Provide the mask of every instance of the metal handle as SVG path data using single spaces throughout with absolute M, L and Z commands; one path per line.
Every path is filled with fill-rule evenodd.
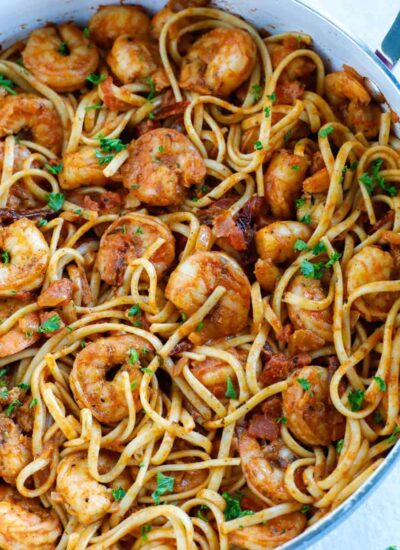
M 400 11 L 382 42 L 380 50 L 376 50 L 376 54 L 383 62 L 389 69 L 393 69 L 394 66 L 400 58 Z

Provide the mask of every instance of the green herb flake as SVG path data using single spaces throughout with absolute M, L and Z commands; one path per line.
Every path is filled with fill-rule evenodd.
M 49 222 L 45 219 L 40 219 L 37 223 L 38 227 L 43 227 L 47 225 L 48 223 Z
M 203 329 L 204 327 L 204 322 L 201 321 L 201 323 L 200 321 L 196 327 L 196 330 L 199 331 Z
M 5 411 L 5 415 L 8 417 L 12 414 L 16 407 L 18 407 L 22 405 L 22 403 L 20 400 L 16 399 L 15 399 L 10 402 Z
M 382 390 L 382 392 L 386 391 L 387 387 L 386 383 L 381 377 L 377 376 L 373 376 L 373 379 L 377 384 L 381 392 Z
M 318 136 L 322 138 L 325 138 L 334 131 L 334 130 L 333 126 L 329 126 L 327 127 L 322 129 L 318 132 Z
M 261 150 L 263 149 L 263 145 L 262 145 L 261 141 L 256 141 L 254 144 L 254 149 L 257 150 Z
M 53 211 L 57 212 L 62 209 L 63 206 L 65 201 L 65 197 L 63 193 L 53 193 L 53 192 L 48 195 L 48 205 Z
M 80 343 L 80 346 L 82 349 L 86 347 L 86 343 L 83 339 Z
M 294 245 L 294 251 L 298 252 L 301 251 L 307 250 L 308 247 L 306 242 L 302 240 L 297 240 Z
M 386 440 L 387 443 L 395 443 L 397 440 L 397 436 L 400 432 L 400 426 L 396 425 L 392 433 Z
M 138 184 L 133 184 L 132 186 L 131 184 L 131 189 L 139 189 L 140 187 L 140 185 Z
M 142 367 L 140 370 L 144 373 L 149 374 L 151 377 L 154 373 L 153 370 L 147 367 Z
M 310 511 L 311 507 L 308 505 L 303 505 L 300 511 L 301 511 L 301 513 L 305 514 Z
M 341 439 L 337 441 L 336 446 L 336 451 L 339 455 L 342 452 L 344 444 L 344 439 Z
M 293 165 L 292 167 L 291 165 L 291 170 L 295 171 L 299 171 L 300 168 L 299 165 Z
M 85 36 L 88 40 L 90 37 L 90 29 L 87 27 L 86 26 L 83 30 L 84 37 Z
M 383 162 L 382 158 L 377 158 L 372 164 L 371 174 L 365 172 L 359 177 L 359 181 L 363 184 L 367 191 L 370 196 L 377 187 L 378 188 L 393 197 L 397 195 L 397 188 L 393 185 L 389 185 L 384 178 L 380 176 L 380 172 Z
M 16 385 L 18 386 L 16 387 L 18 387 L 24 391 L 28 391 L 30 388 L 30 384 L 20 383 Z
M 318 243 L 316 243 L 312 248 L 312 252 L 314 256 L 317 256 L 325 252 L 326 252 L 326 247 L 324 243 L 320 242 Z
M 128 312 L 128 317 L 137 316 L 139 316 L 141 313 L 141 309 L 139 304 L 132 305 Z
M 64 56 L 68 56 L 70 53 L 69 47 L 65 41 L 62 41 L 58 49 L 57 48 L 58 53 L 59 53 Z
M 382 423 L 383 419 L 383 417 L 381 411 L 378 410 L 373 413 L 373 419 L 374 423 L 378 424 Z
M 276 94 L 274 91 L 272 94 L 268 95 L 267 96 L 268 100 L 269 98 L 271 102 L 274 103 L 276 102 Z
M 269 118 L 271 114 L 271 108 L 272 107 L 268 106 L 264 108 L 264 114 L 265 118 Z
M 309 214 L 305 214 L 300 220 L 300 222 L 306 224 L 306 225 L 310 225 L 311 223 L 311 215 Z
M 287 418 L 285 416 L 281 416 L 276 419 L 276 423 L 281 424 L 286 424 L 287 422 Z
M 0 74 L 0 86 L 4 88 L 9 94 L 16 95 L 17 92 L 13 89 L 14 85 L 14 83 L 10 80 L 6 78 L 3 74 Z
M 297 378 L 297 382 L 300 384 L 304 391 L 308 391 L 311 389 L 311 385 L 309 381 L 307 379 L 303 378 Z
M 306 201 L 305 200 L 304 198 L 300 198 L 295 200 L 295 204 L 296 208 L 298 208 L 304 205 Z
M 95 103 L 86 107 L 85 106 L 85 111 L 94 110 L 99 110 L 103 108 L 103 106 L 101 102 L 97 102 L 99 103 Z
M 148 117 L 150 120 L 154 120 L 155 116 L 156 115 L 152 112 L 150 113 L 149 113 Z
M 132 364 L 139 362 L 139 356 L 138 352 L 135 349 L 131 348 L 133 349 L 129 349 L 129 363 Z
M 187 315 L 183 312 L 181 312 L 181 318 L 182 322 L 185 322 L 187 319 Z
M 122 487 L 118 487 L 118 488 L 112 490 L 112 495 L 115 501 L 118 502 L 125 496 L 126 492 Z
M 222 495 L 226 503 L 226 506 L 224 512 L 224 516 L 226 521 L 227 521 L 254 514 L 254 512 L 250 510 L 242 510 L 240 503 L 240 494 L 235 496 L 225 491 Z
M 228 375 L 227 380 L 227 388 L 225 394 L 226 397 L 230 399 L 237 399 L 237 394 L 234 386 L 232 381 L 230 377 Z
M 143 228 L 141 227 L 137 227 L 135 230 L 135 234 L 143 234 L 144 232 Z
M 141 526 L 141 540 L 144 542 L 148 540 L 147 534 L 151 531 L 152 527 L 152 526 L 147 524 Z
M 132 391 L 135 390 L 138 384 L 138 383 L 139 382 L 135 381 L 131 383 L 130 387 Z
M 167 476 L 162 473 L 158 471 L 156 477 L 157 487 L 155 491 L 151 495 L 156 505 L 160 505 L 160 497 L 167 492 L 172 492 L 174 488 L 175 481 L 174 477 Z
M 120 138 L 106 138 L 100 134 L 99 137 L 98 135 L 101 150 L 107 152 L 119 152 L 125 149 L 126 149 L 127 145 L 123 144 Z
M 63 168 L 63 165 L 64 164 L 60 163 L 56 165 L 51 165 L 47 163 L 46 162 L 45 167 L 51 174 L 55 175 L 59 175 L 61 172 Z
M 5 368 L 1 368 L 3 369 L 0 369 L 0 378 L 1 378 L 7 375 L 7 370 Z
M 39 333 L 50 333 L 55 331 L 59 329 L 61 325 L 61 319 L 58 314 L 54 314 L 50 317 L 40 325 L 37 329 Z
M 99 149 L 98 151 L 96 148 L 95 155 L 98 160 L 99 165 L 102 166 L 112 161 L 114 157 L 114 155 L 110 154 L 103 154 Z
M 197 512 L 197 517 L 203 521 L 204 521 L 207 523 L 209 522 L 208 518 L 203 514 L 203 512 L 207 512 L 209 511 L 209 507 L 205 505 L 200 505 L 199 509 Z
M 150 77 L 148 77 L 145 79 L 146 83 L 150 86 L 150 91 L 146 99 L 151 102 L 154 99 L 155 95 L 155 90 L 156 88 L 154 80 Z
M 91 73 L 86 79 L 89 82 L 95 85 L 97 85 L 104 81 L 106 79 L 106 75 L 104 74 Z
M 360 411 L 362 407 L 364 399 L 365 393 L 363 390 L 357 389 L 352 391 L 348 394 L 348 398 L 350 405 L 352 411 L 355 412 Z
M 7 265 L 8 264 L 10 263 L 10 256 L 8 251 L 6 250 L 1 253 L 1 259 L 3 263 Z
M 250 92 L 253 98 L 254 102 L 257 102 L 261 97 L 262 90 L 262 86 L 259 84 L 254 84 L 251 89 L 251 92 Z
M 142 322 L 139 320 L 135 320 L 137 321 L 133 321 L 133 326 L 138 327 L 138 328 L 142 326 Z

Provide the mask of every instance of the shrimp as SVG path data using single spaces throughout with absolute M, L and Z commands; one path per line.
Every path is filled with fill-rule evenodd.
M 8 135 L 17 134 L 23 130 L 28 130 L 32 135 L 32 140 L 58 154 L 61 150 L 63 142 L 63 134 L 61 120 L 56 110 L 53 105 L 48 99 L 31 94 L 24 93 L 16 95 L 8 95 L 7 97 L 0 99 L 0 137 L 4 137 Z
M 14 295 L 18 292 L 29 291 L 37 288 L 42 285 L 50 255 L 47 243 L 41 232 L 31 220 L 24 218 L 16 221 L 9 226 L 0 228 L 0 249 L 7 252 L 7 262 L 0 264 L 0 296 L 7 296 Z
M 140 37 L 148 34 L 150 22 L 149 18 L 141 7 L 128 5 L 110 5 L 108 6 L 100 6 L 94 16 L 90 19 L 89 26 L 90 35 L 96 44 L 105 49 L 110 49 L 117 38 L 122 35 L 128 34 L 134 37 Z
M 51 25 L 35 30 L 30 34 L 26 47 L 22 54 L 24 65 L 39 80 L 57 92 L 68 92 L 79 90 L 85 83 L 87 77 L 96 70 L 99 62 L 99 55 L 96 47 L 84 34 L 78 27 L 71 23 L 67 23 L 59 26 Z
M 289 463 L 295 459 L 291 452 L 278 441 L 272 443 L 266 448 L 268 457 L 269 448 L 273 448 L 273 459 L 268 459 L 257 439 L 249 435 L 245 428 L 241 427 L 237 429 L 238 437 L 239 453 L 241 460 L 241 466 L 249 488 L 260 498 L 265 502 L 270 504 L 275 503 L 291 502 L 293 500 L 286 488 L 284 482 L 284 478 L 285 470 Z
M 0 475 L 7 483 L 14 484 L 20 471 L 32 461 L 31 440 L 28 436 L 24 435 L 13 419 L 7 417 L 2 414 L 0 416 Z
M 19 319 L 19 320 L 9 331 L 4 334 L 0 335 L 0 358 L 7 357 L 23 350 L 31 346 L 40 338 L 40 334 L 37 332 L 39 325 L 39 317 L 37 313 L 32 312 Z M 11 314 L 21 307 L 21 305 L 12 300 L 2 300 L 0 306 L 0 319 L 3 321 L 7 319 Z
M 4 550 L 30 550 L 33 548 L 41 550 L 53 550 L 56 546 L 57 540 L 61 535 L 61 527 L 60 522 L 55 512 L 44 508 L 38 499 L 26 498 L 21 496 L 16 490 L 9 486 L 0 486 L 0 547 Z
M 248 32 L 241 29 L 229 28 L 216 28 L 206 33 L 194 43 L 183 60 L 180 73 L 179 84 L 182 88 L 204 94 L 211 94 L 219 97 L 226 98 L 250 77 L 256 61 L 256 47 L 254 41 Z
M 283 413 L 287 420 L 287 425 L 291 432 L 302 442 L 307 445 L 320 445 L 327 446 L 344 435 L 345 427 L 345 419 L 330 402 L 329 393 L 330 377 L 327 369 L 317 366 L 306 366 L 294 372 L 288 380 L 288 387 L 283 393 Z
M 122 83 L 127 84 L 136 81 L 149 82 L 154 83 L 155 90 L 159 91 L 166 87 L 170 84 L 167 76 L 163 68 L 158 49 L 157 43 L 144 38 L 133 38 L 128 35 L 122 35 L 117 38 L 114 43 L 111 50 L 107 56 L 107 62 L 114 73 Z
M 306 219 L 310 222 L 308 225 L 311 229 L 315 229 L 317 226 L 321 218 L 323 213 L 326 200 L 326 193 L 316 193 L 311 195 L 307 194 L 303 195 L 297 208 L 297 212 L 296 214 L 297 220 L 301 221 Z M 314 179 L 311 185 L 318 185 Z M 302 183 L 305 185 L 309 177 Z
M 293 325 L 296 330 L 304 329 L 312 332 L 321 338 L 326 342 L 333 342 L 333 328 L 332 307 L 319 311 L 314 311 L 303 309 L 297 305 L 287 304 L 288 315 Z M 320 301 L 326 297 L 320 280 L 307 278 L 301 275 L 293 278 L 287 290 L 295 295 L 309 300 Z
M 365 87 L 361 77 L 355 71 L 348 67 L 344 70 L 331 73 L 325 77 L 325 93 L 329 102 L 343 118 L 346 124 L 355 132 L 363 132 L 368 139 L 375 137 L 379 132 L 381 111 L 379 106 L 371 101 L 371 96 Z
M 324 167 L 314 173 L 303 181 L 303 191 L 307 193 L 324 193 L 329 190 L 330 182 L 330 177 L 328 172 L 326 168 Z
M 163 243 L 152 255 L 149 259 L 155 267 L 158 277 L 172 264 L 175 254 L 175 240 L 168 226 L 158 218 L 142 214 L 132 213 L 121 217 L 112 223 L 102 237 L 97 258 L 97 265 L 101 278 L 110 285 L 118 285 L 122 282 L 126 268 L 130 261 L 143 257 L 149 247 L 158 239 L 163 239 Z
M 163 27 L 175 14 L 168 4 L 154 15 L 151 21 L 151 33 L 154 39 L 159 39 Z M 178 34 L 180 29 L 189 24 L 188 18 L 184 18 L 179 20 L 175 23 L 170 26 L 169 31 L 169 35 L 171 39 L 176 38 Z M 181 42 L 180 44 L 180 50 L 181 48 Z
M 63 156 L 63 168 L 59 179 L 61 187 L 68 190 L 78 188 L 86 185 L 103 186 L 108 182 L 108 178 L 103 174 L 103 167 L 99 165 L 99 161 L 96 157 L 96 148 L 85 146 L 74 152 L 65 152 Z
M 391 281 L 394 277 L 394 272 L 395 264 L 392 255 L 377 246 L 365 246 L 362 250 L 356 253 L 350 260 L 347 265 L 345 276 L 347 283 L 347 294 L 350 295 L 359 287 L 369 283 L 384 281 Z M 381 292 L 377 293 L 369 293 L 355 301 L 354 305 L 361 314 L 362 317 L 369 321 L 385 320 L 391 307 L 398 296 L 398 293 L 392 292 Z
M 276 548 L 293 539 L 305 530 L 307 522 L 307 518 L 305 514 L 300 512 L 293 512 L 270 520 L 265 524 L 246 527 L 241 528 L 229 534 L 229 542 L 232 546 L 249 550 L 264 550 Z
M 180 472 L 174 471 L 166 471 L 165 474 L 169 476 L 174 478 L 173 493 L 180 493 L 195 489 L 201 485 L 206 481 L 209 476 L 209 472 L 206 468 L 201 470 L 184 470 Z M 154 492 L 157 488 L 157 484 L 156 479 L 154 476 L 146 485 L 146 489 Z M 191 462 L 186 462 L 187 464 Z
M 89 408 L 96 419 L 103 423 L 116 423 L 128 416 L 128 407 L 126 401 L 122 372 L 127 372 L 130 380 L 135 407 L 138 412 L 142 408 L 139 396 L 139 388 L 142 375 L 140 369 L 141 362 L 151 358 L 149 343 L 140 337 L 126 334 L 107 338 L 101 338 L 89 344 L 77 354 L 70 376 L 70 385 L 76 401 L 81 408 Z
M 308 166 L 308 162 L 306 158 L 291 153 L 283 149 L 274 154 L 264 175 L 265 200 L 270 207 L 274 217 L 280 219 L 292 219 L 294 212 L 295 200 L 300 197 L 302 190 L 302 183 Z
M 301 48 L 302 46 L 295 37 L 291 36 L 284 39 L 281 43 L 275 42 L 268 42 L 266 43 L 268 51 L 270 55 L 273 68 L 276 69 L 283 59 L 295 51 Z M 298 57 L 289 63 L 282 73 L 280 80 L 294 81 L 303 78 L 308 77 L 311 73 L 315 71 L 315 64 L 309 59 L 305 57 Z
M 227 387 L 227 382 L 228 376 L 231 380 L 236 390 L 236 378 L 232 367 L 227 363 L 221 359 L 212 357 L 208 357 L 203 361 L 199 362 L 192 360 L 190 363 L 190 369 L 194 376 L 218 398 L 224 400 Z M 226 350 L 239 359 L 239 355 L 234 348 L 231 348 Z
M 237 262 L 232 258 L 225 254 L 217 252 L 196 252 L 179 264 L 170 277 L 165 290 L 165 295 L 176 307 L 187 315 L 193 315 L 206 300 L 216 287 L 221 285 L 227 290 L 218 303 L 195 331 L 189 335 L 189 340 L 196 344 L 202 343 L 212 338 L 219 338 L 240 332 L 247 324 L 250 302 L 250 284 L 245 274 Z
M 88 525 L 102 518 L 110 509 L 113 503 L 111 490 L 94 479 L 89 473 L 87 456 L 84 452 L 80 452 L 68 455 L 61 460 L 57 469 L 57 479 L 56 486 L 57 496 L 63 503 L 69 514 L 77 517 L 79 522 L 84 525 Z
M 295 242 L 298 240 L 308 241 L 311 236 L 311 229 L 306 225 L 298 222 L 290 221 L 283 221 L 273 223 L 260 229 L 255 236 L 255 240 L 257 252 L 260 257 L 255 266 L 255 273 L 257 280 L 264 289 L 269 292 L 273 291 L 280 277 L 281 271 L 277 264 L 292 260 L 296 257 L 296 253 L 294 249 Z
M 130 148 L 130 155 L 127 161 L 123 166 L 123 184 L 131 193 L 135 197 L 142 202 L 154 206 L 179 206 L 186 197 L 186 189 L 195 184 L 201 184 L 205 178 L 206 170 L 204 161 L 197 150 L 187 137 L 174 129 L 160 128 L 148 132 L 141 136 Z

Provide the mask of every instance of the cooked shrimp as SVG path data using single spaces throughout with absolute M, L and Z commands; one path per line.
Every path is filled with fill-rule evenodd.
M 38 288 L 43 282 L 49 258 L 49 247 L 40 230 L 36 227 L 35 223 L 25 218 L 18 220 L 6 227 L 0 228 L 0 249 L 4 251 L 8 252 L 7 263 L 0 264 L 0 296 L 7 296 L 14 295 L 18 292 L 29 291 Z
M 123 216 L 112 223 L 101 238 L 99 251 L 97 257 L 97 266 L 102 279 L 111 285 L 117 285 L 121 283 L 127 266 L 134 259 L 143 257 L 147 249 L 158 239 L 163 239 L 164 243 L 159 247 L 149 259 L 153 264 L 159 277 L 172 264 L 175 254 L 175 240 L 168 226 L 158 218 L 142 214 L 132 213 Z
M 297 212 L 296 214 L 297 220 L 301 221 L 307 219 L 310 223 L 307 225 L 312 229 L 316 228 L 321 218 L 323 213 L 326 200 L 326 193 L 316 193 L 311 195 L 307 194 L 302 196 L 301 203 L 297 208 Z M 306 181 L 304 179 L 303 186 Z
M 140 381 L 142 377 L 140 366 L 143 356 L 147 360 L 150 356 L 150 346 L 147 341 L 139 337 L 131 335 L 120 335 L 115 337 L 101 338 L 89 344 L 76 356 L 70 376 L 70 385 L 75 398 L 80 407 L 87 407 L 100 422 L 109 423 L 116 423 L 128 416 L 128 407 L 126 401 L 122 372 L 127 372 L 132 386 L 132 394 L 137 412 L 141 407 L 139 392 Z M 116 367 L 120 367 L 115 375 Z
M 39 324 L 39 317 L 37 313 L 32 312 L 19 319 L 19 320 L 9 331 L 4 334 L 0 335 L 0 358 L 9 356 L 19 352 L 33 345 L 40 337 L 40 335 L 37 331 Z M 2 300 L 0 307 L 0 318 L 2 321 L 6 320 L 9 316 L 3 316 L 4 306 L 5 301 L 8 304 L 12 300 Z M 16 304 L 11 309 L 7 304 L 4 308 L 12 313 L 23 306 Z
M 222 97 L 227 97 L 249 78 L 256 61 L 256 47 L 254 41 L 247 31 L 235 28 L 216 28 L 206 33 L 194 43 L 183 60 L 180 73 L 179 84 L 182 88 L 198 92 L 202 94 L 210 94 Z
M 61 534 L 61 527 L 60 522 L 55 512 L 44 508 L 38 499 L 27 498 L 23 497 L 14 489 L 8 486 L 0 486 L 0 547 L 5 550 L 30 550 L 33 548 L 41 550 L 54 550 L 56 546 L 57 540 Z
M 270 446 L 278 446 L 278 456 L 277 460 L 271 460 L 267 459 L 265 453 L 256 438 L 249 435 L 245 428 L 239 427 L 237 431 L 238 435 L 239 451 L 242 469 L 248 485 L 251 490 L 261 499 L 270 503 L 276 503 L 289 502 L 293 500 L 286 488 L 284 482 L 285 469 L 295 458 L 289 450 L 280 443 L 273 442 Z
M 166 471 L 165 474 L 169 476 L 174 478 L 173 493 L 181 493 L 187 491 L 192 490 L 204 483 L 207 479 L 209 475 L 209 471 L 206 468 L 201 470 L 183 471 L 182 472 L 172 471 Z M 156 479 L 154 476 L 146 485 L 146 489 L 153 491 L 157 489 L 157 484 Z
M 57 496 L 61 499 L 69 514 L 75 516 L 81 524 L 88 525 L 100 519 L 109 511 L 113 501 L 111 490 L 97 481 L 90 475 L 88 467 L 88 461 L 86 453 L 82 452 L 68 455 L 61 460 L 57 469 L 57 482 L 56 486 Z
M 63 168 L 59 179 L 61 187 L 68 190 L 78 188 L 87 185 L 103 186 L 107 183 L 108 179 L 103 172 L 103 167 L 99 165 L 99 161 L 96 157 L 96 148 L 85 146 L 74 152 L 66 152 L 63 156 Z
M 105 49 L 110 49 L 117 38 L 122 35 L 128 34 L 134 37 L 144 36 L 148 34 L 150 20 L 141 7 L 129 5 L 111 5 L 107 6 L 100 6 L 94 16 L 90 19 L 89 26 L 90 35 L 96 44 Z
M 277 42 L 267 42 L 266 45 L 271 58 L 272 65 L 274 69 L 278 66 L 283 59 L 298 49 L 302 48 L 303 46 L 293 35 L 284 39 L 281 43 Z M 284 70 L 280 79 L 285 79 L 292 81 L 306 77 L 315 71 L 315 65 L 309 58 L 303 57 L 298 57 L 289 63 L 289 64 Z
M 283 149 L 274 154 L 264 175 L 265 199 L 271 210 L 274 217 L 281 219 L 292 219 L 294 212 L 295 200 L 300 197 L 302 190 L 302 183 L 308 166 L 308 162 L 306 158 L 291 153 Z
M 307 519 L 305 514 L 300 512 L 293 512 L 270 520 L 265 524 L 246 527 L 241 528 L 229 534 L 229 543 L 235 547 L 250 550 L 264 550 L 276 548 L 291 540 L 304 531 L 307 523 Z
M 350 260 L 347 265 L 345 276 L 347 283 L 347 292 L 349 296 L 359 287 L 369 283 L 383 281 L 389 281 L 393 279 L 394 275 L 394 260 L 391 254 L 383 250 L 377 246 L 365 246 L 362 250 L 355 254 Z M 364 318 L 368 321 L 385 320 L 390 309 L 394 301 L 398 298 L 398 293 L 390 292 L 381 292 L 377 293 L 369 293 L 355 301 L 354 305 Z
M 162 29 L 169 19 L 175 15 L 174 11 L 173 11 L 168 4 L 154 15 L 151 21 L 151 34 L 155 39 L 159 39 Z M 170 26 L 169 31 L 169 36 L 175 39 L 180 29 L 188 24 L 188 18 L 184 18 L 179 20 L 175 23 Z
M 314 193 L 326 193 L 329 189 L 330 181 L 330 177 L 328 172 L 326 168 L 324 167 L 314 173 L 303 181 L 303 188 L 304 192 L 313 194 Z
M 195 313 L 217 286 L 221 285 L 227 289 L 225 293 L 198 329 L 188 337 L 194 343 L 201 343 L 211 339 L 236 334 L 246 326 L 250 305 L 250 284 L 244 272 L 234 259 L 225 254 L 217 252 L 196 252 L 178 265 L 169 278 L 165 291 L 165 295 L 176 307 L 187 315 Z
M 58 114 L 53 105 L 48 99 L 31 94 L 24 93 L 16 95 L 8 95 L 7 97 L 0 99 L 0 137 L 4 137 L 8 135 L 17 134 L 22 130 L 26 130 L 30 132 L 34 141 L 47 148 L 57 154 L 61 151 L 63 140 L 63 134 L 61 121 Z
M 287 420 L 287 425 L 294 436 L 307 445 L 322 445 L 327 446 L 344 435 L 345 425 L 345 419 L 330 402 L 329 393 L 330 377 L 327 369 L 316 366 L 307 366 L 294 372 L 288 380 L 288 386 L 283 395 L 283 412 Z
M 297 305 L 287 304 L 288 314 L 291 321 L 295 329 L 299 329 L 309 330 L 325 340 L 325 342 L 333 342 L 333 315 L 331 307 L 320 311 L 314 311 L 303 309 Z M 320 301 L 326 297 L 326 293 L 324 291 L 320 280 L 308 278 L 300 275 L 293 278 L 287 290 L 295 295 L 309 300 Z
M 31 439 L 23 434 L 13 419 L 7 417 L 2 414 L 0 416 L 0 475 L 7 483 L 14 484 L 20 471 L 32 461 L 31 443 Z
M 107 57 L 107 62 L 113 72 L 119 79 L 122 83 L 127 84 L 136 81 L 153 81 L 157 91 L 161 90 L 169 85 L 169 81 L 162 65 L 157 43 L 144 38 L 134 38 L 128 35 L 122 35 L 117 38 L 114 43 L 110 52 Z
M 186 189 L 195 184 L 201 184 L 206 174 L 206 169 L 204 161 L 194 146 L 187 137 L 175 130 L 161 128 L 147 132 L 136 141 L 130 148 L 130 155 L 127 161 L 123 166 L 123 183 L 125 187 L 131 190 L 132 195 L 142 202 L 154 206 L 167 206 L 180 205 L 186 196 Z
M 371 97 L 364 85 L 361 78 L 353 70 L 348 69 L 328 74 L 325 78 L 325 93 L 329 101 L 343 118 L 346 124 L 355 132 L 363 132 L 368 139 L 375 137 L 379 132 L 381 111 L 379 105 L 371 102 Z
M 59 26 L 51 25 L 35 30 L 29 36 L 26 47 L 22 54 L 24 65 L 36 78 L 56 91 L 61 92 L 66 92 L 78 90 L 84 85 L 87 77 L 96 70 L 99 62 L 99 57 L 97 49 L 78 27 L 71 23 L 67 23 Z
M 194 376 L 208 389 L 218 398 L 224 400 L 227 387 L 227 379 L 230 378 L 235 387 L 236 378 L 234 372 L 231 366 L 220 358 L 208 357 L 203 361 L 199 362 L 194 360 L 190 360 L 190 369 Z M 226 350 L 239 358 L 235 348 Z

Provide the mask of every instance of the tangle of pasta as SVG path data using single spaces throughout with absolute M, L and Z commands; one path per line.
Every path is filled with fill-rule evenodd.
M 308 35 L 294 32 L 266 37 L 241 18 L 193 1 L 185 8 L 173 0 L 153 18 L 136 6 L 101 6 L 84 30 L 71 23 L 37 29 L 0 55 L 0 478 L 0 547 L 5 548 L 211 550 L 275 548 L 295 537 L 340 505 L 377 469 L 397 439 L 399 429 L 400 301 L 400 141 L 391 133 L 392 112 L 382 112 L 358 74 L 350 67 L 328 74 Z

